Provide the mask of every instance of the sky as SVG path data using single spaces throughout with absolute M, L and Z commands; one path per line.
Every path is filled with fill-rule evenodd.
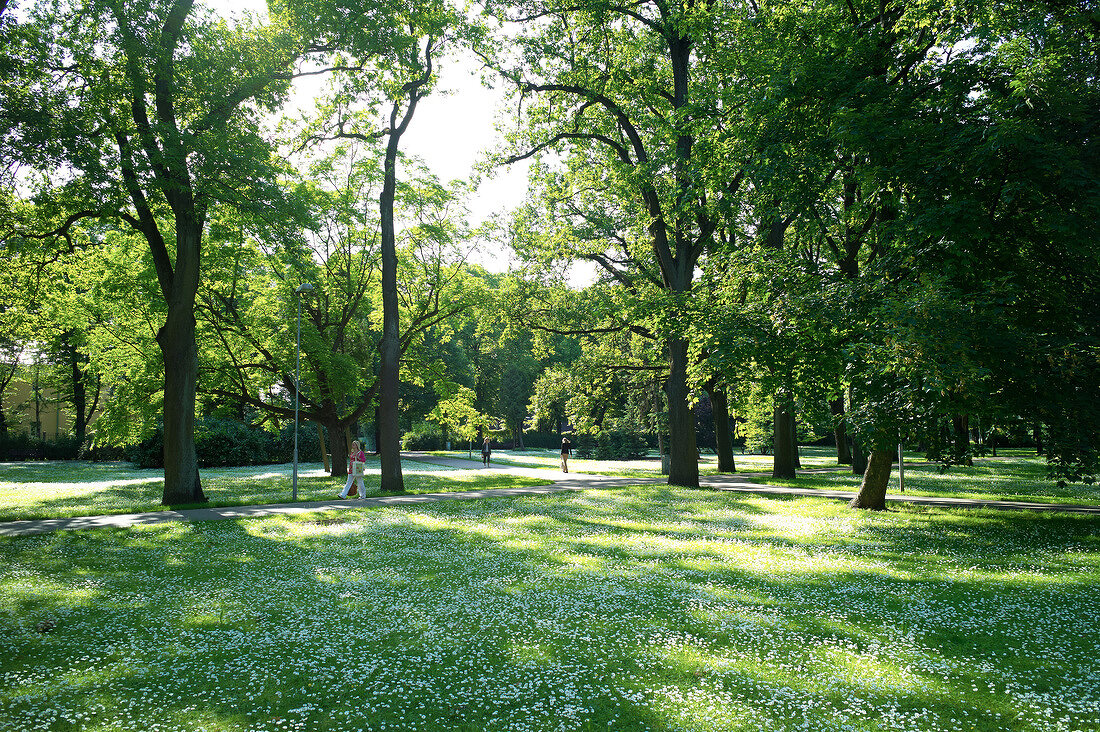
M 499 139 L 494 126 L 496 115 L 503 103 L 503 92 L 486 88 L 481 84 L 479 68 L 471 60 L 449 59 L 441 67 L 441 81 L 435 92 L 420 102 L 401 144 L 402 152 L 420 157 L 442 181 L 470 178 L 478 158 Z M 526 165 L 518 165 L 498 171 L 492 179 L 484 180 L 478 191 L 470 201 L 471 224 L 476 224 L 495 212 L 522 204 L 527 192 Z M 232 17 L 243 10 L 266 15 L 266 0 L 205 0 L 204 4 L 226 17 Z M 306 109 L 323 82 L 322 77 L 307 77 L 298 82 L 290 104 Z M 477 259 L 487 268 L 498 273 L 508 268 L 508 256 L 498 248 L 495 253 L 487 252 Z

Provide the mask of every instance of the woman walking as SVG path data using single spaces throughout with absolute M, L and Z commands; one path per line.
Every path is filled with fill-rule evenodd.
M 359 441 L 357 440 L 352 442 L 352 448 L 349 455 L 348 478 L 345 486 L 339 496 L 341 500 L 349 497 L 357 497 L 361 500 L 365 493 L 364 477 L 365 471 L 365 461 L 366 457 L 364 453 L 361 449 Z M 348 493 L 352 490 L 353 482 L 357 482 L 358 487 L 357 492 Z
M 568 466 L 567 461 L 571 451 L 571 444 L 567 438 L 563 438 L 561 448 L 561 471 L 568 474 Z
M 481 450 L 482 458 L 484 467 L 489 467 L 491 455 L 491 448 L 490 437 L 486 436 L 484 439 Z

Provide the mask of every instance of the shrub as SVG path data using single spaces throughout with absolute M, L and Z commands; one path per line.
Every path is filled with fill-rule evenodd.
M 201 418 L 196 424 L 195 445 L 199 467 L 238 466 L 290 462 L 293 458 L 294 422 L 285 425 L 276 436 L 260 428 L 234 419 Z M 163 428 L 158 425 L 153 434 L 142 442 L 126 449 L 125 456 L 139 468 L 163 468 Z M 313 424 L 299 423 L 299 462 L 317 462 L 321 460 L 319 443 L 316 438 L 316 428 Z
M 284 463 L 293 461 L 294 435 L 294 423 L 291 421 L 282 427 L 279 433 L 273 435 L 268 433 L 270 441 L 270 463 Z M 300 462 L 322 462 L 320 446 L 316 433 L 317 429 L 316 423 L 310 422 L 300 422 L 298 428 L 298 449 Z M 326 441 L 326 447 L 331 453 L 331 444 L 327 428 L 322 428 L 324 432 Z
M 526 448 L 536 448 L 556 450 L 560 449 L 562 438 L 564 436 L 569 438 L 572 443 L 574 441 L 572 435 L 566 435 L 560 436 L 554 432 L 526 432 L 524 435 L 524 443 Z
M 27 433 L 9 434 L 0 441 L 0 460 L 9 461 L 36 460 L 65 460 L 78 459 L 80 452 L 80 443 L 75 437 L 67 436 L 58 438 L 54 440 L 45 440 L 33 438 Z
M 129 446 L 126 450 L 126 458 L 138 468 L 163 468 L 163 431 L 162 426 L 158 425 L 151 436 L 136 445 Z
M 592 435 L 586 434 L 578 435 L 572 440 L 576 456 L 580 458 L 611 459 L 626 460 L 644 458 L 648 451 L 648 443 L 645 436 L 635 432 L 625 431 L 606 431 Z
M 417 451 L 442 450 L 446 448 L 446 441 L 442 433 L 433 425 L 422 423 L 417 425 L 410 431 L 404 434 L 402 438 L 402 450 Z
M 630 460 L 644 458 L 648 452 L 647 442 L 643 436 L 634 432 L 624 432 L 622 433 L 613 433 L 611 437 L 611 449 L 617 459 Z
M 273 461 L 274 445 L 270 435 L 259 428 L 233 420 L 204 418 L 196 426 L 195 439 L 198 464 L 203 467 L 252 465 L 269 463 Z
M 593 435 L 587 434 L 581 434 L 579 435 L 574 435 L 571 441 L 576 457 L 586 459 L 596 457 L 596 439 Z

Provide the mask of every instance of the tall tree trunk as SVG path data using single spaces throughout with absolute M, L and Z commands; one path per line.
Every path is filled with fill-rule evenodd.
M 787 416 L 789 423 L 790 438 L 792 447 L 793 457 L 793 462 L 796 469 L 802 469 L 798 441 L 796 412 L 792 401 Z
M 794 454 L 796 449 L 791 428 L 792 401 L 790 394 L 782 390 L 775 395 L 773 418 L 773 478 L 792 479 L 796 477 Z
M 381 282 L 383 309 L 383 331 L 381 349 L 380 393 L 379 402 L 379 451 L 381 466 L 381 490 L 387 492 L 404 492 L 400 456 L 399 395 L 399 363 L 400 353 L 399 330 L 399 307 L 397 287 L 397 262 L 393 210 L 396 187 L 396 161 L 400 137 L 392 125 L 385 154 L 384 181 L 380 199 L 381 221 L 381 248 L 382 270 Z M 395 104 L 392 119 L 396 117 L 397 108 Z
M 719 473 L 732 473 L 736 472 L 735 460 L 733 455 L 727 395 L 722 387 L 713 381 L 710 381 L 707 390 L 710 397 L 712 408 L 712 415 L 714 424 Z
M 668 484 L 687 487 L 699 487 L 698 454 L 696 440 L 694 412 L 689 407 L 687 380 L 688 356 L 688 343 L 686 339 L 679 338 L 671 341 L 669 345 L 669 358 L 670 370 L 666 388 L 668 398 L 670 465 Z
M 868 459 L 861 442 L 858 438 L 853 438 L 852 443 L 852 473 L 855 475 L 864 475 L 867 469 Z
M 337 416 L 333 414 L 324 420 L 329 436 L 331 456 L 330 476 L 335 477 L 347 477 L 349 446 L 343 436 L 344 428 Z
M 848 439 L 846 427 L 846 423 L 844 419 L 845 412 L 843 395 L 830 402 L 830 411 L 834 417 L 834 436 L 836 443 L 838 465 L 851 465 L 853 461 L 851 451 L 848 444 Z
M 379 428 L 380 420 L 380 410 L 376 405 L 374 417 L 374 450 L 375 454 L 378 454 L 381 442 L 380 427 Z
M 163 454 L 164 460 L 164 485 L 162 500 L 165 506 L 206 501 L 199 476 L 194 438 L 197 370 L 196 322 L 193 313 L 193 300 L 182 304 L 170 302 L 166 322 L 158 331 L 157 338 L 164 360 Z
M 871 452 L 859 491 L 856 496 L 849 504 L 850 507 L 874 510 L 885 510 L 886 506 L 885 498 L 890 478 L 893 453 L 891 449 L 876 449 Z
M 86 373 L 82 366 L 78 349 L 70 343 L 71 330 L 62 337 L 62 343 L 69 361 L 73 392 L 73 433 L 77 441 L 78 449 L 82 447 L 86 436 L 87 420 L 87 392 L 85 386 Z
M 386 492 L 404 492 L 400 457 L 399 386 L 400 336 L 399 309 L 397 286 L 397 262 L 393 211 L 396 189 L 396 165 L 401 139 L 413 117 L 425 85 L 432 79 L 432 54 L 434 39 L 429 39 L 424 50 L 423 74 L 418 78 L 405 84 L 402 92 L 408 94 L 407 106 L 399 122 L 401 103 L 395 100 L 391 106 L 387 142 L 384 159 L 383 184 L 379 199 L 381 239 L 383 327 L 379 384 L 379 451 L 381 472 L 380 489 Z
M 324 429 L 320 423 L 315 423 L 317 432 L 324 470 L 329 473 L 331 469 L 331 464 L 330 457 L 328 453 L 324 436 Z
M 968 415 L 954 415 L 952 419 L 952 423 L 954 435 L 954 450 L 956 458 L 962 463 L 970 467 L 973 463 L 970 453 L 970 445 L 969 424 Z

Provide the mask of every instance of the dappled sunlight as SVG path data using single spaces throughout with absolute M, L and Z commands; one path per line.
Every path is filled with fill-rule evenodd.
M 1084 518 L 1044 518 L 910 510 L 870 516 L 809 500 L 779 500 L 654 487 L 349 510 L 269 518 L 49 535 L 0 541 L 0 700 L 0 717 L 22 729 L 51 729 L 39 720 L 86 729 L 184 730 L 201 718 L 209 730 L 390 729 L 550 730 L 555 729 L 745 730 L 855 729 L 934 730 L 970 729 L 987 708 L 986 729 L 1083 729 L 1098 717 L 1100 641 L 1092 621 L 1100 610 L 1094 523 Z M 55 618 L 56 628 L 37 633 L 33 621 Z M 84 721 L 89 698 L 97 700 L 93 724 Z
M 112 477 L 90 482 L 82 472 L 83 464 L 76 463 L 77 470 L 27 468 L 20 471 L 20 465 L 0 464 L 0 520 L 36 519 L 160 511 L 169 508 L 161 503 L 163 488 L 163 471 L 127 468 L 121 463 L 112 464 L 108 471 L 89 471 L 92 475 Z M 203 489 L 209 503 L 171 507 L 178 508 L 217 507 L 291 502 L 293 465 L 289 464 L 202 469 Z M 410 493 L 430 493 L 544 485 L 547 480 L 520 475 L 509 475 L 477 469 L 462 470 L 410 460 L 403 465 L 405 492 Z M 299 468 L 298 501 L 332 500 L 344 485 L 344 477 L 330 477 L 319 464 L 301 464 Z M 381 496 L 378 460 L 372 457 L 365 478 L 366 496 Z M 15 476 L 44 478 L 36 482 L 12 482 Z

